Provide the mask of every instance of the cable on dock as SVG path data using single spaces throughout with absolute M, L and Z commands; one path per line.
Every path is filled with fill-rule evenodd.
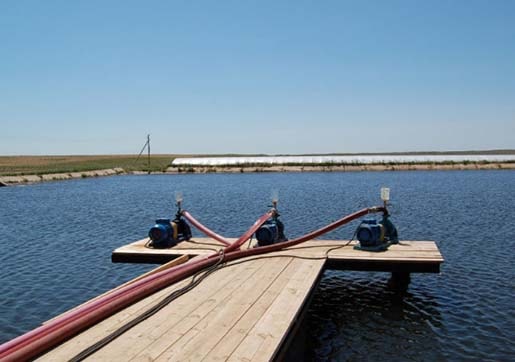
M 84 350 L 69 360 L 69 362 L 77 362 L 82 361 L 86 358 L 99 350 L 129 330 L 138 324 L 152 316 L 162 309 L 174 300 L 190 291 L 198 285 L 212 273 L 221 268 L 224 257 L 223 249 L 219 251 L 220 258 L 217 263 L 204 270 L 201 270 L 195 274 L 193 276 L 189 284 L 173 292 L 167 296 L 157 304 L 113 332 L 99 341 Z

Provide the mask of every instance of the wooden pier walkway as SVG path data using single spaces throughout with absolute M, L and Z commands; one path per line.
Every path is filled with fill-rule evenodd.
M 287 347 L 287 339 L 300 323 L 301 315 L 325 268 L 364 270 L 380 270 L 396 272 L 438 272 L 443 259 L 435 243 L 428 241 L 405 242 L 391 246 L 388 251 L 376 253 L 355 250 L 344 241 L 315 240 L 272 254 L 274 258 L 251 257 L 245 262 L 233 262 L 213 273 L 195 288 L 172 302 L 153 316 L 139 324 L 91 356 L 87 360 L 102 361 L 122 360 L 127 361 L 157 360 L 190 361 L 264 361 L 281 359 Z M 67 360 L 80 352 L 149 308 L 174 291 L 188 284 L 190 278 L 162 290 L 119 312 L 64 343 L 39 358 L 43 361 Z M 144 247 L 145 239 L 113 251 L 113 260 L 138 262 L 163 261 L 176 259 L 175 263 L 185 261 L 188 256 L 203 255 L 220 249 L 221 245 L 214 240 L 197 238 L 189 242 L 184 242 L 169 250 L 148 249 Z

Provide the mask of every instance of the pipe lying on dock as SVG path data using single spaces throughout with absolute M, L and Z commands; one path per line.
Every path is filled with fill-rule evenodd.
M 27 360 L 35 357 L 61 342 L 129 305 L 163 288 L 190 276 L 203 269 L 215 264 L 219 258 L 219 254 L 213 254 L 207 257 L 180 265 L 174 268 L 151 275 L 88 304 L 47 324 L 26 333 L 0 346 L 0 359 L 7 361 Z M 249 238 L 271 215 L 267 213 L 260 217 L 254 224 L 239 240 L 244 237 Z
M 7 361 L 29 360 L 54 347 L 61 342 L 128 306 L 159 290 L 190 276 L 221 261 L 226 262 L 249 256 L 263 254 L 283 249 L 317 237 L 358 218 L 373 212 L 387 212 L 384 206 L 364 209 L 344 217 L 324 227 L 293 240 L 267 246 L 244 250 L 236 250 L 255 233 L 257 229 L 267 221 L 272 214 L 268 211 L 254 223 L 251 228 L 233 243 L 225 247 L 221 253 L 214 253 L 208 256 L 190 261 L 167 270 L 151 275 L 119 289 L 72 311 L 48 323 L 14 339 L 0 346 L 0 359 Z
M 202 224 L 192 216 L 189 212 L 185 211 L 182 211 L 182 216 L 188 220 L 195 227 L 206 235 L 210 237 L 215 240 L 219 241 L 223 244 L 227 246 L 231 244 L 229 240 L 213 231 Z

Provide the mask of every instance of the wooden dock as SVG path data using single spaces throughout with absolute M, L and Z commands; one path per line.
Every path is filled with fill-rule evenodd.
M 312 240 L 287 249 L 283 253 L 287 252 L 293 255 L 312 257 L 325 257 L 328 250 L 326 269 L 348 270 L 416 272 L 438 273 L 440 269 L 440 264 L 444 261 L 435 241 L 402 241 L 398 244 L 392 245 L 384 252 L 370 252 L 357 250 L 353 248 L 357 241 L 349 242 L 345 240 Z M 189 241 L 185 241 L 170 249 L 152 249 L 145 247 L 148 238 L 120 247 L 112 252 L 112 261 L 130 263 L 165 263 L 178 257 L 184 255 L 194 256 L 199 255 L 206 255 L 222 249 L 223 245 L 217 241 L 207 238 L 195 238 Z M 228 239 L 232 241 L 236 239 Z
M 378 270 L 407 273 L 412 272 L 438 272 L 443 259 L 435 243 L 430 241 L 413 241 L 391 246 L 388 251 L 375 253 L 356 250 L 344 241 L 314 240 L 298 246 L 270 254 L 273 258 L 251 257 L 245 262 L 231 262 L 209 276 L 194 289 L 173 301 L 153 316 L 134 327 L 91 356 L 88 360 L 130 360 L 231 361 L 263 361 L 283 359 L 288 344 L 287 340 L 298 326 L 303 312 L 325 268 L 361 270 Z M 39 358 L 43 361 L 68 360 L 161 300 L 167 295 L 189 283 L 189 278 L 162 290 L 119 312 L 62 344 Z M 145 247 L 146 239 L 114 250 L 113 261 L 148 262 L 160 262 L 172 260 L 182 262 L 190 256 L 212 253 L 223 247 L 218 242 L 208 239 L 197 238 L 168 250 L 149 249 Z

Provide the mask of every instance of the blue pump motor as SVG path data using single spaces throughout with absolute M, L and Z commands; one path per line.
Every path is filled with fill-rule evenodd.
M 360 247 L 374 247 L 384 242 L 384 230 L 382 225 L 378 223 L 376 219 L 365 219 L 358 228 L 356 236 L 360 243 Z
M 176 219 L 172 221 L 170 219 L 162 218 L 156 220 L 156 224 L 150 229 L 148 235 L 151 240 L 151 246 L 155 248 L 169 248 L 184 240 L 189 240 L 191 237 L 191 230 L 188 224 L 182 219 Z
M 278 218 L 272 218 L 268 220 L 256 231 L 255 236 L 258 242 L 258 246 L 264 246 L 288 240 L 287 239 L 284 234 L 284 225 Z
M 397 230 L 393 224 L 389 219 L 387 215 L 384 215 L 380 223 L 379 221 L 373 218 L 363 220 L 356 231 L 356 236 L 360 243 L 355 248 L 360 250 L 375 251 L 382 251 L 387 249 L 390 244 L 398 244 L 398 235 Z

